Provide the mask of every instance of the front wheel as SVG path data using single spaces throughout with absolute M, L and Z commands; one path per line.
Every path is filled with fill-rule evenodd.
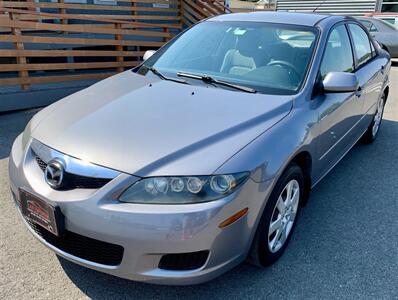
M 377 108 L 374 116 L 372 122 L 363 136 L 362 141 L 365 143 L 369 144 L 376 140 L 379 131 L 383 116 L 385 103 L 385 95 L 383 95 L 377 104 Z
M 262 266 L 266 266 L 275 262 L 283 253 L 290 239 L 297 220 L 298 213 L 300 208 L 300 202 L 303 198 L 304 186 L 304 177 L 301 168 L 295 164 L 291 164 L 283 174 L 275 186 L 267 203 L 256 232 L 249 258 L 249 262 Z

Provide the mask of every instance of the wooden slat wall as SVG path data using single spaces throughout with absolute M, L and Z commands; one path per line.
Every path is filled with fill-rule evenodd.
M 118 0 L 118 5 L 103 5 L 68 3 L 62 0 L 55 2 L 21 2 L 16 1 L 0 1 L 0 86 L 11 85 L 19 85 L 26 90 L 33 84 L 61 82 L 75 80 L 84 80 L 101 79 L 135 66 L 139 64 L 145 51 L 149 49 L 157 49 L 182 30 L 180 0 Z
M 0 0 L 0 86 L 9 85 L 20 85 L 22 89 L 28 89 L 34 84 L 81 80 L 101 79 L 139 64 L 145 51 L 149 49 L 157 49 L 179 32 L 185 26 L 189 26 L 207 17 L 229 12 L 223 5 L 223 0 L 118 0 L 116 5 L 104 5 L 67 3 L 63 0 L 49 2 L 33 1 L 25 2 Z
M 228 8 L 224 6 L 224 0 L 181 0 L 181 19 L 183 23 L 187 26 L 191 26 L 197 22 L 203 19 L 213 16 L 217 15 L 232 12 Z

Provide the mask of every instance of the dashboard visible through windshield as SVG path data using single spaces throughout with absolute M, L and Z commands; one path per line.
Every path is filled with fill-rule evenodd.
M 178 78 L 178 74 L 187 73 L 199 75 L 233 84 L 250 88 L 261 93 L 280 95 L 289 95 L 297 93 L 303 82 L 315 47 L 317 36 L 317 31 L 314 27 L 280 24 L 274 24 L 262 22 L 229 22 L 207 21 L 198 24 L 190 29 L 158 51 L 139 68 L 137 73 L 148 76 L 155 76 L 148 68 L 154 69 L 169 77 Z M 184 78 L 190 84 L 208 84 L 208 82 L 191 79 Z M 217 87 L 230 89 L 228 86 L 213 84 Z

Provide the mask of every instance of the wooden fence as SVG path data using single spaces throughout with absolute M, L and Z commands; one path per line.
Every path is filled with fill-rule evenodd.
M 156 49 L 180 32 L 184 26 L 189 26 L 204 18 L 226 12 L 222 0 L 117 0 L 117 5 L 102 5 L 69 3 L 65 0 L 58 0 L 58 2 L 33 2 L 8 1 L 0 1 L 0 86 L 11 85 L 20 85 L 22 89 L 27 90 L 34 84 L 61 82 L 79 80 L 101 79 L 135 66 L 141 62 L 144 51 L 148 49 Z
M 189 0 L 181 0 L 181 7 L 182 11 L 181 18 L 182 21 L 185 25 L 190 26 L 201 20 L 212 16 L 221 14 L 226 13 L 231 13 L 231 10 L 230 10 L 224 6 L 224 1 L 216 0 L 210 1 L 212 0 L 199 0 L 195 1 Z

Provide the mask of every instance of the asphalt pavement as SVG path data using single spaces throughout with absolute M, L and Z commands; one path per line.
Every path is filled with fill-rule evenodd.
M 158 286 L 124 280 L 79 266 L 59 258 L 33 238 L 23 224 L 10 197 L 7 170 L 8 156 L 12 142 L 22 130 L 35 111 L 27 111 L 0 115 L 0 299 L 126 299 L 260 299 L 398 299 L 398 66 L 392 72 L 391 89 L 378 141 L 371 145 L 357 144 L 329 175 L 314 188 L 308 205 L 302 210 L 295 233 L 286 252 L 279 262 L 266 269 L 259 269 L 244 263 L 211 282 L 195 286 L 178 287 Z

